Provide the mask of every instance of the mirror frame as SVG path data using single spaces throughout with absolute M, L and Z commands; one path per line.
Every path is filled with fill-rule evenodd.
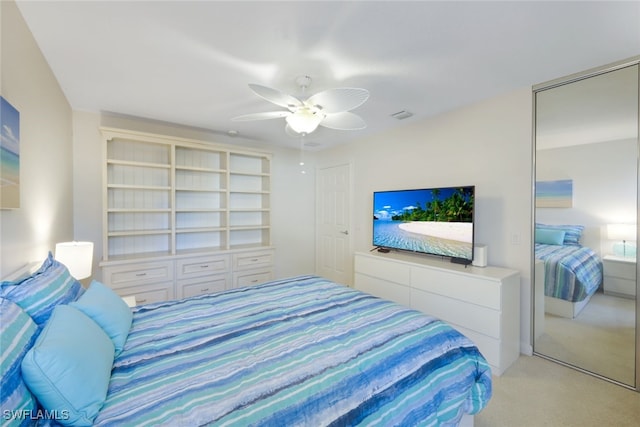
M 535 240 L 535 232 L 536 210 L 535 202 L 536 164 L 536 141 L 537 115 L 536 94 L 541 91 L 550 89 L 635 65 L 639 65 L 638 76 L 639 81 L 637 97 L 638 101 L 638 127 L 637 132 L 638 144 L 640 153 L 640 55 L 628 59 L 555 79 L 532 86 L 532 166 L 531 197 L 531 215 L 532 221 L 530 230 L 532 246 Z M 595 373 L 536 352 L 535 343 L 535 251 L 531 247 L 531 269 L 530 273 L 531 281 L 531 292 L 530 299 L 531 303 L 530 326 L 531 347 L 533 350 L 533 354 L 551 361 L 636 391 L 640 393 L 640 288 L 639 284 L 640 278 L 640 262 L 636 262 L 636 316 L 635 339 L 635 386 L 619 382 Z M 636 161 L 637 165 L 636 228 L 640 225 L 640 154 Z

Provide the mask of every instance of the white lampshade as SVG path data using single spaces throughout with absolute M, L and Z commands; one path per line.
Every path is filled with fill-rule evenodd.
M 85 242 L 74 241 L 70 242 L 56 243 L 55 254 L 55 259 L 66 266 L 70 273 L 75 279 L 80 280 L 91 276 L 92 270 L 93 246 L 93 242 Z
M 286 117 L 287 124 L 296 132 L 299 133 L 309 134 L 313 132 L 324 118 L 324 114 L 319 111 L 313 111 L 308 108 L 300 108 L 294 113 Z
M 607 235 L 608 239 L 612 240 L 625 241 L 635 241 L 637 237 L 636 224 L 607 224 Z

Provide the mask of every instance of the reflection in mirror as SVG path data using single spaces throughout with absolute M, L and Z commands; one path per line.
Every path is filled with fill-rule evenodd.
M 534 352 L 635 388 L 636 384 L 636 268 L 638 153 L 638 63 L 629 66 L 568 83 L 538 90 L 535 94 L 536 117 L 535 140 L 535 189 Z

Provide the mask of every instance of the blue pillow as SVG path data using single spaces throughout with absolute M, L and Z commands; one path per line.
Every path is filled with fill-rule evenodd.
M 0 412 L 3 417 L 2 426 L 18 426 L 24 424 L 30 414 L 35 414 L 37 409 L 36 401 L 23 380 L 21 369 L 21 363 L 25 355 L 36 340 L 38 328 L 31 318 L 16 304 L 8 300 L 0 298 L 0 325 L 2 329 L 0 336 L 0 372 L 1 376 L 0 383 Z M 8 417 L 6 415 L 12 413 L 17 414 L 24 414 L 24 416 Z
M 69 304 L 81 311 L 99 325 L 110 338 L 113 342 L 115 349 L 115 356 L 119 355 L 123 348 L 128 336 L 132 321 L 132 311 L 120 296 L 104 284 L 94 280 L 86 292 L 77 301 Z
M 554 245 L 563 245 L 564 240 L 565 236 L 565 231 L 561 230 L 545 229 L 535 229 L 535 243 L 538 243 Z
M 539 229 L 560 230 L 565 231 L 565 234 L 563 244 L 564 245 L 580 246 L 580 240 L 585 226 L 579 225 L 552 225 L 546 224 L 536 223 L 536 230 Z
M 60 305 L 55 307 L 47 323 L 33 346 L 27 353 L 22 362 L 22 371 L 25 382 L 44 409 L 51 412 L 65 415 L 56 421 L 65 425 L 90 426 L 104 403 L 106 397 L 114 356 L 114 346 L 110 339 L 98 325 L 80 311 L 67 305 Z
M 54 259 L 50 251 L 48 256 L 39 270 L 27 277 L 14 282 L 5 281 L 0 283 L 0 296 L 12 301 L 22 308 L 34 321 L 38 326 L 43 327 L 55 306 L 75 301 L 84 291 L 82 285 L 74 278 L 70 274 L 65 266 Z

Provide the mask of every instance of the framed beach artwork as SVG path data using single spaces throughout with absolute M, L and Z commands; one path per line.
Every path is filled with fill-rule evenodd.
M 19 113 L 4 97 L 0 96 L 0 209 L 12 209 L 20 207 L 20 138 Z
M 541 181 L 536 182 L 536 194 L 535 199 L 537 208 L 572 208 L 573 183 L 571 179 L 565 180 Z

